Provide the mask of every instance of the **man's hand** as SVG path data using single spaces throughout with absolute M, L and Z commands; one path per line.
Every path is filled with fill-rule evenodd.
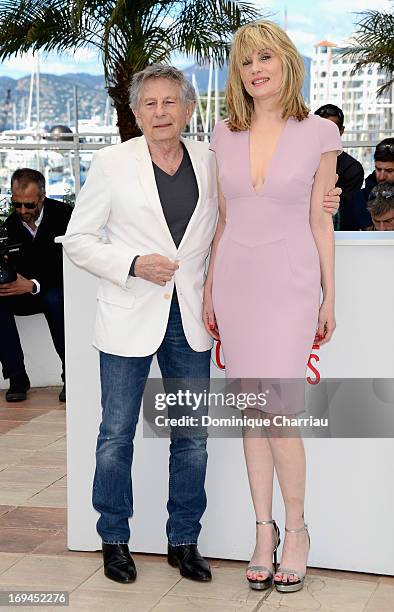
M 166 283 L 171 280 L 175 272 L 179 267 L 178 262 L 173 262 L 168 258 L 159 254 L 155 253 L 150 255 L 140 256 L 137 259 L 135 263 L 134 270 L 135 276 L 162 286 L 165 286 Z
M 9 283 L 0 284 L 0 296 L 13 296 L 31 293 L 33 288 L 34 284 L 31 280 L 25 278 L 19 274 L 17 274 L 17 280 Z
M 338 187 L 335 187 L 329 191 L 324 197 L 323 202 L 323 206 L 324 210 L 334 216 L 338 210 L 340 201 L 339 195 L 342 193 L 342 189 Z M 336 183 L 338 180 L 338 175 L 336 175 Z

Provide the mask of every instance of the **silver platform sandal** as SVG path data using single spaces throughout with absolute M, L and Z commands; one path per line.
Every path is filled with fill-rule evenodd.
M 288 581 L 286 582 L 273 580 L 276 590 L 283 593 L 300 591 L 303 588 L 306 574 L 306 572 L 302 575 L 297 571 L 291 568 L 283 567 L 279 566 L 278 571 L 281 573 L 285 573 L 289 575 L 293 574 L 298 577 L 297 581 L 290 582 Z M 303 527 L 296 529 L 287 529 L 285 526 L 285 531 L 289 533 L 298 533 L 304 531 L 308 534 L 309 547 L 310 549 L 310 538 L 307 525 L 305 522 Z
M 257 573 L 266 572 L 269 574 L 265 579 L 261 580 L 256 579 L 252 579 L 247 576 L 250 588 L 257 590 L 265 590 L 271 587 L 273 583 L 273 574 L 272 570 L 264 566 L 258 565 L 247 566 L 247 572 L 252 571 Z M 277 572 L 277 549 L 280 543 L 280 532 L 275 520 L 271 520 L 267 521 L 256 521 L 256 525 L 265 525 L 272 524 L 274 527 L 273 542 L 274 546 L 273 553 L 273 559 L 274 571 Z

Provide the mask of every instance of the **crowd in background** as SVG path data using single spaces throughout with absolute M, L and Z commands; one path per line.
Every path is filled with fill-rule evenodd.
M 374 154 L 374 171 L 366 177 L 364 186 L 364 170 L 360 162 L 344 151 L 338 156 L 337 164 L 338 185 L 342 190 L 339 209 L 334 218 L 334 229 L 343 231 L 366 230 L 389 231 L 394 231 L 394 138 L 387 138 L 377 144 Z M 332 121 L 337 125 L 342 136 L 345 128 L 343 111 L 337 106 L 330 104 L 326 104 L 315 111 L 316 114 Z

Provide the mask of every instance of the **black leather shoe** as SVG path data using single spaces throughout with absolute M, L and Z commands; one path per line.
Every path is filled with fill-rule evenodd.
M 30 387 L 30 381 L 25 371 L 24 372 L 16 376 L 10 378 L 10 385 L 8 390 L 6 393 L 6 402 L 20 402 L 26 400 L 26 394 Z
M 183 577 L 198 581 L 210 581 L 212 578 L 210 567 L 208 562 L 203 558 L 199 552 L 196 544 L 175 546 L 168 545 L 168 563 L 173 567 L 178 567 Z
M 137 576 L 136 568 L 127 544 L 109 544 L 103 543 L 102 547 L 104 563 L 104 573 L 106 577 L 117 582 L 124 583 L 130 583 L 135 581 Z
M 59 395 L 59 401 L 62 402 L 66 402 L 66 385 L 64 384 L 62 389 Z

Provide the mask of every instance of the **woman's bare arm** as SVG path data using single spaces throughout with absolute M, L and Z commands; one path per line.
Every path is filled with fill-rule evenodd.
M 335 261 L 334 257 L 335 243 L 332 217 L 325 212 L 322 206 L 323 199 L 335 179 L 337 156 L 335 150 L 322 154 L 320 164 L 315 176 L 311 197 L 310 220 L 310 225 L 319 253 L 323 299 L 319 314 L 319 323 L 317 333 L 317 340 L 322 344 L 329 341 L 335 328 L 335 318 L 334 311 L 335 293 L 334 270 Z

